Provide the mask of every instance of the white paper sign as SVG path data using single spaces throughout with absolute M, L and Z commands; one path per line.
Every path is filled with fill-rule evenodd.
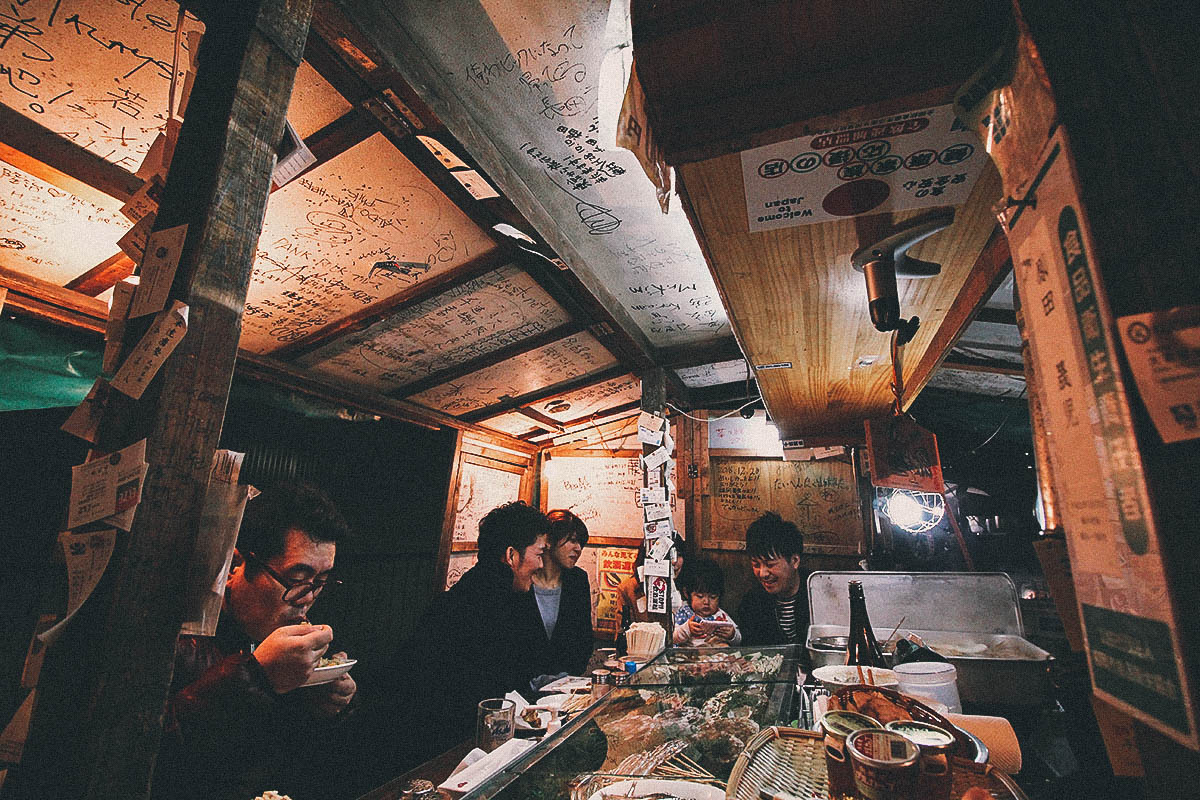
M 640 443 L 658 446 L 662 444 L 664 435 L 662 429 L 652 429 L 643 427 L 640 423 L 637 430 L 638 440 Z
M 643 573 L 647 576 L 669 576 L 670 572 L 670 562 L 666 560 L 653 560 L 648 557 L 644 564 L 645 568 Z M 670 541 L 666 539 L 668 550 L 670 546 Z
M 285 126 L 284 138 L 281 144 L 281 150 L 272 177 L 277 188 L 285 185 L 318 160 L 288 121 Z
M 643 525 L 644 537 L 647 538 L 665 536 L 669 536 L 672 531 L 671 519 L 645 522 Z
M 651 503 L 643 506 L 644 518 L 646 522 L 650 522 L 670 519 L 671 513 L 671 509 L 669 503 Z
M 142 185 L 120 209 L 122 214 L 135 223 L 150 215 L 156 215 L 162 200 L 162 195 L 165 185 L 161 178 L 157 174 L 153 174 Z
M 119 492 L 118 506 L 124 506 L 123 510 L 113 515 L 104 518 L 104 522 L 127 532 L 131 530 L 132 525 L 138 504 L 140 504 L 140 500 L 142 489 L 148 469 L 148 465 L 143 463 L 140 468 L 140 472 L 137 477 L 136 489 L 126 481 L 122 486 L 126 487 L 123 491 L 127 497 L 132 497 L 136 491 L 137 502 L 132 504 L 122 502 Z
M 139 399 L 166 359 L 178 345 L 187 331 L 188 317 L 188 306 L 176 300 L 171 308 L 160 313 L 117 372 L 111 383 L 112 387 L 132 398 Z
M 188 226 L 185 224 L 151 233 L 146 241 L 144 256 L 140 261 L 139 282 L 127 315 L 131 318 L 159 312 L 165 307 L 181 256 Z
M 475 170 L 460 170 L 449 173 L 477 200 L 484 200 L 499 197 L 499 193 Z
M 647 612 L 652 613 L 663 613 L 667 612 L 669 579 L 665 576 L 650 575 L 645 582 L 645 590 L 647 597 Z
M 657 562 L 661 562 L 665 564 L 673 544 L 672 536 L 666 535 L 647 542 L 647 558 Z M 669 574 L 666 572 L 652 572 L 648 574 Z
M 98 457 L 81 465 L 72 468 L 72 481 L 68 519 L 68 527 L 73 528 L 123 512 L 140 502 L 140 490 L 145 462 L 146 442 L 144 439 L 115 453 Z
M 642 456 L 642 461 L 646 470 L 653 470 L 657 469 L 667 462 L 669 458 L 669 451 L 664 447 L 660 447 L 646 455 Z
M 1166 444 L 1200 438 L 1200 305 L 1120 317 L 1117 322 L 1122 344 L 1142 398 L 1158 433 Z
M 155 219 L 155 215 L 147 215 L 130 228 L 118 241 L 118 246 L 127 256 L 135 262 L 140 262 L 144 256 L 147 244 Z
M 469 165 L 462 161 L 458 156 L 448 149 L 443 146 L 439 141 L 432 137 L 418 134 L 417 139 L 448 169 L 469 169 Z
M 957 206 L 964 203 L 989 157 L 973 132 L 958 122 L 950 104 L 847 125 L 840 128 L 748 150 L 741 153 L 749 230 L 753 232 L 811 224 L 886 211 L 890 212 L 937 206 Z
M 68 577 L 68 600 L 66 616 L 54 626 L 38 635 L 42 642 L 48 645 L 53 644 L 68 623 L 91 594 L 102 577 L 111 557 L 115 544 L 117 532 L 113 528 L 99 531 L 81 533 L 61 532 L 58 538 L 64 553 Z
M 643 505 L 660 504 L 667 503 L 668 499 L 666 489 L 661 486 L 657 488 L 640 488 L 640 500 Z

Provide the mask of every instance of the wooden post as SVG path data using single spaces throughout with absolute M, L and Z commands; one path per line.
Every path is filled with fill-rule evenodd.
M 239 3 L 205 5 L 206 34 L 200 52 L 200 65 L 155 228 L 189 225 L 171 296 L 190 305 L 189 331 L 137 406 L 124 421 L 111 422 L 102 433 L 106 449 L 147 437 L 149 470 L 131 533 L 121 538 L 104 580 L 67 632 L 48 652 L 25 756 L 17 774 L 19 797 L 134 798 L 148 795 L 173 668 L 174 649 L 183 614 L 184 583 L 199 530 L 199 512 L 228 397 L 249 278 L 286 111 L 308 30 L 313 0 L 249 0 Z

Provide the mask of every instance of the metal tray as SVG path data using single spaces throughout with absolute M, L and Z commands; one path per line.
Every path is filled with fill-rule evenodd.
M 933 650 L 942 652 L 957 669 L 959 695 L 965 703 L 1039 705 L 1048 701 L 1054 692 L 1050 672 L 1053 656 L 1025 639 L 1015 585 L 1007 574 L 997 573 L 814 572 L 808 581 L 811 621 L 806 641 L 822 636 L 847 635 L 849 618 L 848 581 L 861 580 L 875 636 L 885 638 L 903 620 L 898 635 L 917 632 Z M 844 662 L 844 654 L 814 649 L 810 644 L 807 649 L 814 666 Z M 981 645 L 986 649 L 980 653 L 972 652 Z

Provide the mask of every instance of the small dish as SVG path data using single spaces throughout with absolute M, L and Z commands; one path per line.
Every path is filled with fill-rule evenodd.
M 315 668 L 312 674 L 309 678 L 302 686 L 312 686 L 319 685 L 330 682 L 339 678 L 348 672 L 357 662 L 356 658 L 347 660 Z
M 898 678 L 892 670 L 872 667 L 861 667 L 850 665 L 826 665 L 815 669 L 812 674 L 832 692 L 844 686 L 863 684 L 895 689 L 899 684 Z
M 592 794 L 587 800 L 609 800 L 609 798 L 638 798 L 664 795 L 682 800 L 724 800 L 726 793 L 722 788 L 705 784 L 679 780 L 642 779 L 621 781 L 610 784 Z
M 590 677 L 583 677 L 567 676 L 556 680 L 542 687 L 540 691 L 544 693 L 562 693 L 583 692 L 590 691 L 591 685 Z

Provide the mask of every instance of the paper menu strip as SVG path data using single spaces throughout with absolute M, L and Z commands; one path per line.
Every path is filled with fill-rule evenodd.
M 139 283 L 127 315 L 131 318 L 159 312 L 165 307 L 180 259 L 187 232 L 188 225 L 184 224 L 150 233 L 146 241 L 143 256 L 140 260 Z
M 62 532 L 58 537 L 65 556 L 68 578 L 68 596 L 67 613 L 61 621 L 37 636 L 47 645 L 52 644 L 93 591 L 103 575 L 115 546 L 117 532 L 114 528 L 82 533 Z
M 126 511 L 140 502 L 140 491 L 145 467 L 146 440 L 144 439 L 115 453 L 98 457 L 81 465 L 72 468 L 72 482 L 69 505 L 68 528 L 75 528 Z
M 188 317 L 188 306 L 176 300 L 170 309 L 163 311 L 152 323 L 150 327 L 118 370 L 111 383 L 113 388 L 135 399 L 139 399 L 166 359 L 180 342 L 187 331 Z
M 130 307 L 139 282 L 138 277 L 129 277 L 114 285 L 105 332 L 105 346 L 103 356 L 102 371 L 110 374 L 116 370 L 123 342 L 123 338 Z

